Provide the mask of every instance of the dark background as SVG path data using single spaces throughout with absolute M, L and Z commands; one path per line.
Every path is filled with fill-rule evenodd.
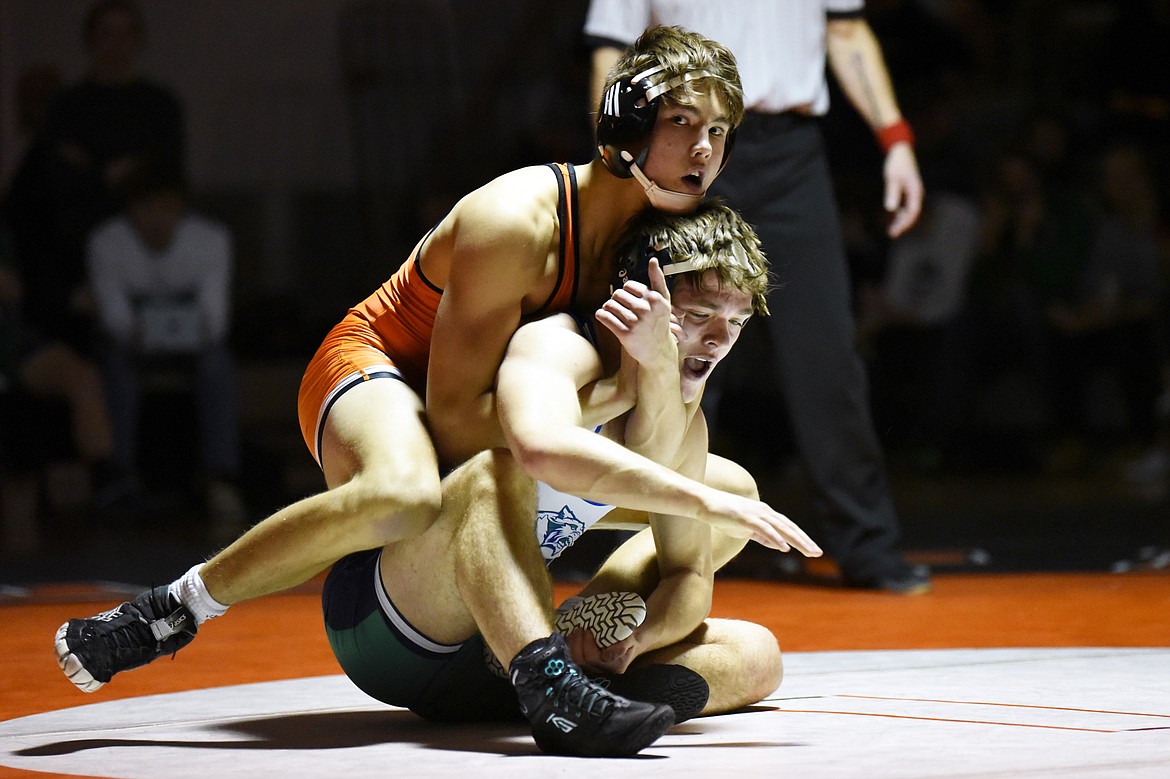
M 580 41 L 585 1 L 395 2 L 388 0 L 212 0 L 145 0 L 147 75 L 172 87 L 183 101 L 188 125 L 188 166 L 197 206 L 230 224 L 238 244 L 233 346 L 242 361 L 246 494 L 256 519 L 322 485 L 295 427 L 295 393 L 301 370 L 327 328 L 392 272 L 421 232 L 468 190 L 513 167 L 555 160 L 586 162 L 592 154 L 587 108 L 589 53 Z M 1082 361 L 1056 382 L 1043 364 L 1013 348 L 1044 331 L 1009 321 L 991 342 L 940 350 L 936 328 L 879 325 L 858 334 L 871 369 L 875 418 L 886 449 L 909 552 L 943 570 L 1101 569 L 1166 565 L 1158 555 L 1170 542 L 1167 468 L 1156 468 L 1166 420 L 1126 406 L 1124 375 L 1109 361 Z M 1142 355 L 1166 390 L 1166 190 L 1170 165 L 1170 60 L 1164 49 L 1170 25 L 1168 2 L 885 0 L 867 4 L 905 113 L 915 128 L 927 192 L 956 195 L 985 218 L 1005 153 L 1023 154 L 1046 185 L 1067 188 L 1095 209 L 1101 155 L 1118 144 L 1132 145 L 1144 155 L 1152 182 L 1162 287 L 1148 321 L 1154 346 Z M 215 548 L 181 484 L 192 464 L 189 398 L 180 393 L 152 399 L 149 439 L 153 504 L 137 517 L 97 522 L 77 502 L 77 477 L 64 463 L 47 469 L 34 527 L 10 530 L 0 551 L 0 586 L 58 579 L 167 580 Z M 0 184 L 8 181 L 29 140 L 21 128 L 16 82 L 31 67 L 49 67 L 68 84 L 83 73 L 82 20 L 89 4 L 78 0 L 0 0 Z M 759 379 L 764 350 L 749 338 L 734 363 L 713 446 L 750 466 L 767 499 L 797 520 L 811 517 L 811 505 L 773 390 Z M 869 322 L 871 297 L 881 294 L 890 248 L 881 231 L 880 156 L 867 128 L 837 94 L 825 125 L 851 253 L 860 321 Z M 972 356 L 955 429 L 934 426 L 936 383 L 947 353 Z M 1064 386 L 1079 395 L 1070 418 L 1059 413 Z M 774 565 L 743 569 L 749 575 L 776 576 Z

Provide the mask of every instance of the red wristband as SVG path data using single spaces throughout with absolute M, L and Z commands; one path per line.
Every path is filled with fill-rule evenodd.
M 887 126 L 878 131 L 877 136 L 878 141 L 884 153 L 888 153 L 895 144 L 902 142 L 906 142 L 913 146 L 915 141 L 912 129 L 904 117 L 894 123 Z

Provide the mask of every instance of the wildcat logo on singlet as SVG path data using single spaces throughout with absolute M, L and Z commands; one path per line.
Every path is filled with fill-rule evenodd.
M 569 506 L 565 505 L 557 511 L 537 511 L 536 531 L 543 557 L 547 562 L 556 559 L 563 551 L 574 543 L 586 529 L 586 524 L 575 516 Z

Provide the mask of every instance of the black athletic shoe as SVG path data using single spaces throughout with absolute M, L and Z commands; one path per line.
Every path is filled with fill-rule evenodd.
M 646 618 L 646 608 L 643 600 L 637 593 L 623 592 L 611 592 L 588 596 L 575 596 L 568 599 L 557 609 L 554 622 L 555 629 L 564 636 L 577 629 L 585 629 L 591 632 L 598 647 L 605 648 L 629 637 Z M 484 644 L 485 661 L 492 673 L 502 678 L 508 678 L 508 673 L 486 644 Z
M 930 592 L 932 586 L 929 569 L 925 566 L 909 564 L 899 557 L 892 557 L 875 566 L 871 565 L 867 572 L 859 574 L 847 569 L 842 571 L 842 580 L 846 587 L 874 590 L 903 595 L 918 595 Z
M 656 740 L 674 724 L 674 713 L 669 706 L 630 701 L 589 680 L 570 658 L 562 634 L 554 633 L 550 637 L 533 642 L 523 649 L 510 664 L 511 679 L 517 693 L 522 711 L 530 722 L 537 746 L 544 752 L 563 755 L 621 757 L 633 755 Z
M 710 692 L 708 683 L 700 674 L 684 666 L 672 664 L 653 664 L 628 671 L 611 679 L 607 688 L 612 692 L 635 701 L 669 705 L 674 712 L 676 725 L 700 714 L 707 703 Z
M 177 652 L 194 638 L 197 628 L 194 618 L 184 606 L 169 595 L 169 587 L 164 585 L 142 593 L 133 600 L 90 618 L 70 620 L 58 629 L 54 640 L 59 665 L 67 677 L 83 692 L 93 692 L 109 681 L 114 674 L 144 665 L 161 656 Z

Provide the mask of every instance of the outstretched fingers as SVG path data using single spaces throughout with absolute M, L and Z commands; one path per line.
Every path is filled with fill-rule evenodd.
M 823 550 L 797 525 L 785 516 L 767 507 L 767 513 L 760 519 L 758 528 L 751 538 L 764 546 L 786 552 L 793 548 L 807 557 L 818 557 L 823 554 Z

